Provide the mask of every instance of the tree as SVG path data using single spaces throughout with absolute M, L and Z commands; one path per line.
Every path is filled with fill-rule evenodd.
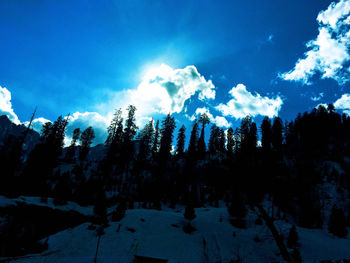
M 188 221 L 192 221 L 196 216 L 194 208 L 192 205 L 187 205 L 185 209 L 184 215 L 185 219 L 190 220 Z
M 290 229 L 289 234 L 287 240 L 287 247 L 290 248 L 296 248 L 298 245 L 298 239 L 299 241 L 297 230 L 295 225 L 293 225 Z
M 189 141 L 188 151 L 189 155 L 193 157 L 196 153 L 198 148 L 197 149 L 198 139 L 198 123 L 196 119 L 195 122 L 194 122 L 190 137 L 190 143 Z
M 234 151 L 235 143 L 234 136 L 234 132 L 232 128 L 230 127 L 227 131 L 227 150 L 228 156 L 232 157 Z
M 150 120 L 140 132 L 138 136 L 139 140 L 140 140 L 139 144 L 139 150 L 138 159 L 141 160 L 147 160 L 151 151 L 152 144 L 154 136 L 154 131 L 153 120 Z
M 95 134 L 93 129 L 90 125 L 88 128 L 83 131 L 80 138 L 81 146 L 79 155 L 79 159 L 80 161 L 84 161 L 85 160 L 90 149 L 92 143 L 95 137 Z
M 182 126 L 179 130 L 177 138 L 176 152 L 177 156 L 182 157 L 184 152 L 185 140 L 185 133 L 186 129 L 184 125 L 182 125 Z
M 332 209 L 329 221 L 328 228 L 329 232 L 339 237 L 345 238 L 347 235 L 348 234 L 346 226 L 346 219 L 343 210 L 342 210 L 338 208 L 334 205 Z
M 119 222 L 125 215 L 126 209 L 126 205 L 125 201 L 121 201 L 117 207 L 112 213 L 112 218 L 110 219 L 114 222 Z
M 280 150 L 282 146 L 283 138 L 282 132 L 283 130 L 283 124 L 282 120 L 278 117 L 275 117 L 273 122 L 272 129 L 272 145 L 275 150 Z
M 114 116 L 111 122 L 111 123 L 107 129 L 108 133 L 108 135 L 107 139 L 105 143 L 108 145 L 114 145 L 122 142 L 123 130 L 123 124 L 122 111 L 120 107 L 114 114 Z
M 80 128 L 75 128 L 77 129 L 74 129 L 72 138 L 71 145 L 68 147 L 66 155 L 66 159 L 70 160 L 75 158 L 75 150 L 76 144 L 79 139 L 81 131 L 80 132 Z
M 199 119 L 199 123 L 203 124 L 202 125 L 201 133 L 198 142 L 198 151 L 202 158 L 206 151 L 205 138 L 205 128 L 206 124 L 209 124 L 210 122 L 208 115 L 206 113 L 202 113 Z
M 153 140 L 152 149 L 152 154 L 154 160 L 155 158 L 155 157 L 159 150 L 160 137 L 159 120 L 157 120 L 155 128 L 155 132 Z
M 225 132 L 222 128 L 220 129 L 219 130 L 218 146 L 219 151 L 221 152 L 225 152 L 226 146 L 225 148 L 226 142 L 226 136 Z
M 107 222 L 107 200 L 105 191 L 103 187 L 100 183 L 98 183 L 98 187 L 95 196 L 93 212 L 94 210 L 94 214 L 98 223 L 102 224 Z
M 191 224 L 191 221 L 196 217 L 194 207 L 191 205 L 187 205 L 185 209 L 184 216 L 188 221 L 187 226 L 186 224 L 183 228 L 184 232 L 189 234 L 196 230 Z
M 219 149 L 219 141 L 220 131 L 219 127 L 217 127 L 214 123 L 211 127 L 211 131 L 209 141 L 209 150 L 211 154 L 212 154 L 216 153 Z
M 266 151 L 267 151 L 271 149 L 272 139 L 272 132 L 271 121 L 266 115 L 263 120 L 261 125 L 261 129 L 262 139 L 261 138 L 262 148 Z
M 241 121 L 240 136 L 240 149 L 245 153 L 250 153 L 256 149 L 257 139 L 257 129 L 256 125 L 252 120 L 251 116 L 247 116 Z
M 43 126 L 40 140 L 42 142 L 36 145 L 29 155 L 27 163 L 22 175 L 22 183 L 24 192 L 27 194 L 47 195 L 48 191 L 47 179 L 51 175 L 53 170 L 58 164 L 58 159 L 62 152 L 65 131 L 68 124 L 69 116 L 64 118 L 60 115 L 53 124 L 48 122 Z
M 128 116 L 125 122 L 125 126 L 123 135 L 123 139 L 122 156 L 123 162 L 126 168 L 127 173 L 128 175 L 129 169 L 129 165 L 131 161 L 134 156 L 134 145 L 132 141 L 134 138 L 136 134 L 137 130 L 135 115 L 136 107 L 132 105 L 129 105 L 127 109 L 128 113 Z
M 160 157 L 162 161 L 166 161 L 170 158 L 170 154 L 172 147 L 173 133 L 176 126 L 174 117 L 172 117 L 169 113 L 166 118 L 162 121 L 162 127 L 160 131 L 161 134 L 160 147 L 159 151 Z

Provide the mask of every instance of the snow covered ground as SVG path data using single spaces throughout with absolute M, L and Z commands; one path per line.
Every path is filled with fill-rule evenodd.
M 243 262 L 282 262 L 278 249 L 269 231 L 265 225 L 255 225 L 256 215 L 250 212 L 248 216 L 248 229 L 239 229 L 232 226 L 229 222 L 230 218 L 225 208 L 215 208 L 209 207 L 196 209 L 196 217 L 192 223 L 197 230 L 191 234 L 184 233 L 182 228 L 187 222 L 183 216 L 183 208 L 171 210 L 155 210 L 139 209 L 127 210 L 126 215 L 120 222 L 113 222 L 105 229 L 105 233 L 101 238 L 97 262 L 105 263 L 116 262 L 126 263 L 133 262 L 135 255 L 166 259 L 173 263 L 222 262 L 227 263 L 240 257 Z M 48 250 L 39 255 L 16 259 L 10 262 L 61 263 L 89 263 L 94 262 L 97 242 L 96 230 L 88 230 L 89 223 L 85 223 L 77 227 L 65 230 L 49 237 L 48 242 L 49 246 Z M 325 230 L 314 230 L 298 228 L 300 249 L 304 262 L 318 262 L 322 260 L 350 259 L 350 238 L 342 239 L 334 237 Z M 277 227 L 286 237 L 290 228 L 290 224 L 280 221 L 276 221 Z
M 81 206 L 74 202 L 67 202 L 67 204 L 63 205 L 59 205 L 55 206 L 53 203 L 53 198 L 47 198 L 47 202 L 41 202 L 41 198 L 40 197 L 32 196 L 21 196 L 17 198 L 10 198 L 3 196 L 0 195 L 0 207 L 13 206 L 17 205 L 17 203 L 21 203 L 23 202 L 28 205 L 45 206 L 54 209 L 58 209 L 64 211 L 74 211 L 78 212 L 83 215 L 89 216 L 93 215 L 93 207 L 91 206 L 87 206 L 85 207 Z

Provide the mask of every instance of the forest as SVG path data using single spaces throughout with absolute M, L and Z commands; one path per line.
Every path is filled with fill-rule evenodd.
M 30 125 L 18 136 L 9 135 L 0 149 L 0 194 L 8 197 L 29 196 L 40 196 L 43 202 L 52 197 L 57 207 L 72 200 L 82 206 L 94 205 L 93 223 L 103 226 L 108 225 L 108 215 L 116 222 L 123 217 L 127 209 L 133 209 L 137 205 L 145 209 L 161 209 L 166 206 L 174 209 L 177 204 L 186 207 L 185 218 L 191 219 L 195 217 L 193 208 L 208 206 L 218 207 L 221 200 L 226 204 L 228 213 L 232 216 L 231 225 L 245 229 L 245 217 L 250 209 L 256 209 L 266 224 L 271 226 L 271 230 L 285 260 L 298 262 L 299 254 L 296 244 L 297 234 L 294 226 L 286 243 L 279 239 L 279 234 L 274 232 L 273 220 L 281 218 L 301 227 L 316 229 L 326 228 L 332 234 L 341 238 L 347 236 L 347 228 L 350 224 L 350 125 L 350 116 L 338 114 L 331 103 L 326 107 L 321 105 L 311 111 L 300 114 L 292 121 L 285 122 L 279 117 L 263 119 L 259 128 L 249 115 L 241 120 L 240 127 L 225 130 L 211 124 L 209 141 L 205 141 L 205 131 L 210 123 L 208 116 L 204 114 L 194 121 L 192 127 L 176 126 L 175 118 L 169 114 L 161 121 L 150 120 L 142 129 L 136 126 L 135 113 L 137 109 L 130 104 L 124 120 L 121 108 L 116 111 L 108 129 L 108 137 L 103 145 L 91 147 L 95 134 L 92 126 L 83 131 L 75 129 L 69 146 L 64 147 L 66 129 L 70 118 L 59 116 L 55 122 L 43 125 L 40 135 L 40 140 L 29 153 L 24 151 Z M 19 230 L 16 225 L 24 226 L 19 215 L 7 218 L 0 243 L 3 248 L 0 252 L 2 256 L 23 254 L 16 244 L 20 239 L 24 247 L 33 246 L 37 238 L 35 231 Z M 337 191 L 345 197 L 342 203 L 334 205 L 329 216 L 325 211 L 324 203 L 327 198 L 321 190 L 322 185 L 333 182 L 337 187 Z M 187 232 L 195 231 L 190 223 L 183 228 Z M 268 212 L 263 204 L 267 199 L 272 205 Z M 189 141 L 186 146 L 186 129 L 191 129 Z M 117 205 L 111 215 L 107 213 L 108 208 Z M 293 250 L 289 254 L 286 245 Z M 344 172 L 339 174 L 338 165 Z

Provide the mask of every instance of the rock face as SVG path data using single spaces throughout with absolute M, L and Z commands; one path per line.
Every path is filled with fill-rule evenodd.
M 17 125 L 10 121 L 6 115 L 1 115 L 0 118 L 0 148 L 4 145 L 9 136 L 13 136 L 17 137 L 21 136 L 26 129 L 26 126 L 22 125 Z M 28 134 L 24 143 L 24 147 L 25 155 L 27 155 L 34 147 L 40 140 L 40 136 L 39 133 L 38 133 L 33 130 L 29 130 Z

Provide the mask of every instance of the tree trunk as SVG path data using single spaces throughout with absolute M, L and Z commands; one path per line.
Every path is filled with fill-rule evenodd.
M 263 218 L 267 226 L 270 230 L 277 245 L 279 249 L 284 260 L 288 262 L 292 262 L 292 259 L 283 241 L 283 239 L 279 233 L 274 225 L 272 218 L 271 218 L 260 204 L 258 205 L 256 205 L 256 206 L 260 212 L 261 217 Z

